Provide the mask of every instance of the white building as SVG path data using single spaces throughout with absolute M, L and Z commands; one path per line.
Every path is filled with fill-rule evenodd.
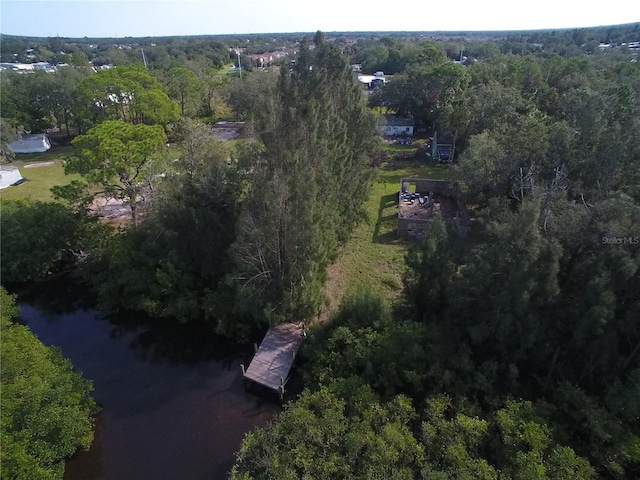
M 39 153 L 47 151 L 51 148 L 51 145 L 48 136 L 45 134 L 27 134 L 29 135 L 24 135 L 10 144 L 9 147 L 15 153 Z
M 0 166 L 0 189 L 6 188 L 14 184 L 19 181 L 23 178 L 18 168 L 16 167 L 2 165 L 4 166 Z
M 378 128 L 381 134 L 387 137 L 409 136 L 413 136 L 414 132 L 415 122 L 413 119 L 398 117 L 391 115 L 386 115 Z

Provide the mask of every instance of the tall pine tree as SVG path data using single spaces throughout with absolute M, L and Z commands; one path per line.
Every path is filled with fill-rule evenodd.
M 347 61 L 335 46 L 325 41 L 323 35 L 318 31 L 311 46 L 304 41 L 294 67 L 282 70 L 274 99 L 265 99 L 263 113 L 252 118 L 257 118 L 256 130 L 265 148 L 252 162 L 247 174 L 248 192 L 238 227 L 238 238 L 233 250 L 236 268 L 231 277 L 240 302 L 253 319 L 275 321 L 310 317 L 317 312 L 323 300 L 322 290 L 326 276 L 326 267 L 334 260 L 339 244 L 346 239 L 362 215 L 362 206 L 368 195 L 372 177 L 370 162 L 376 143 L 375 119 L 366 107 L 362 94 L 352 75 Z

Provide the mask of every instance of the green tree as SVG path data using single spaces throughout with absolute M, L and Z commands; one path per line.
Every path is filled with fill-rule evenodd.
M 59 129 L 65 128 L 68 138 L 70 135 L 70 128 L 73 122 L 77 124 L 83 121 L 76 117 L 82 115 L 77 99 L 78 94 L 77 89 L 83 79 L 88 77 L 91 71 L 89 68 L 68 67 L 62 67 L 53 73 L 45 73 L 33 78 L 39 80 L 32 90 L 32 94 L 36 97 L 39 104 L 43 109 L 51 114 L 55 120 Z
M 444 395 L 428 398 L 422 427 L 422 441 L 425 445 L 426 461 L 421 473 L 423 478 L 444 478 L 496 480 L 499 472 L 481 456 L 482 445 L 489 433 L 489 422 L 463 413 L 453 411 L 451 398 Z
M 100 192 L 94 192 L 93 195 L 103 194 L 108 197 L 123 200 L 131 209 L 134 222 L 136 222 L 137 207 L 149 199 L 149 186 L 157 181 L 152 170 L 153 157 L 166 142 L 166 136 L 161 126 L 133 125 L 119 121 L 105 121 L 72 141 L 74 149 L 72 154 L 66 159 L 64 169 L 67 174 L 75 173 L 80 174 L 88 185 L 102 188 Z M 65 197 L 75 193 L 77 189 L 66 188 L 58 188 L 54 191 L 58 196 Z
M 465 279 L 460 286 L 460 300 L 454 304 L 453 318 L 458 318 L 464 323 L 466 331 L 473 343 L 482 344 L 486 355 L 489 351 L 514 364 L 526 359 L 544 337 L 548 320 L 545 312 L 556 304 L 559 291 L 558 279 L 560 248 L 555 241 L 543 237 L 539 230 L 539 206 L 534 202 L 527 202 L 516 215 L 510 214 L 507 209 L 494 204 L 486 226 L 487 239 L 482 255 L 478 255 L 465 269 Z
M 367 387 L 356 383 L 345 383 L 338 391 L 342 389 L 349 391 L 349 397 L 344 399 L 331 388 L 323 388 L 314 393 L 305 390 L 298 401 L 286 407 L 278 419 L 266 428 L 246 435 L 231 474 L 232 479 L 262 479 L 273 478 L 284 479 L 307 478 L 362 479 L 412 479 L 423 457 L 423 449 L 411 432 L 410 426 L 415 414 L 407 397 L 398 397 L 387 403 L 378 403 Z
M 47 78 L 47 72 L 35 72 L 29 75 L 25 75 L 10 71 L 1 71 L 0 76 L 1 87 L 0 92 L 0 101 L 2 105 L 2 117 L 12 120 L 18 124 L 23 126 L 26 131 L 33 132 L 39 132 L 54 126 L 54 119 L 50 110 L 39 101 L 39 95 L 43 92 L 41 87 L 43 80 Z
M 157 79 L 140 65 L 121 66 L 107 70 L 100 71 L 83 80 L 79 86 L 79 90 L 85 99 L 85 103 L 93 112 L 94 124 L 106 119 L 113 120 L 119 120 L 134 124 L 145 123 L 166 125 L 179 118 L 180 107 L 167 96 Z
M 210 68 L 200 72 L 198 76 L 204 87 L 200 108 L 198 113 L 206 118 L 218 113 L 216 111 L 216 104 L 224 99 L 224 91 L 228 81 L 227 76 L 222 74 L 220 70 L 215 68 Z
M 2 410 L 0 415 L 2 444 L 0 470 L 2 478 L 21 480 L 41 479 L 46 480 L 62 480 L 64 471 L 65 459 L 79 449 L 88 449 L 93 440 L 93 417 L 98 411 L 95 401 L 90 397 L 92 384 L 75 371 L 69 360 L 63 358 L 58 349 L 44 346 L 27 327 L 11 321 L 18 313 L 13 297 L 9 296 L 4 288 L 0 286 L 0 332 L 2 336 L 1 363 Z
M 454 244 L 458 240 L 453 232 L 448 232 L 447 227 L 442 219 L 437 218 L 426 227 L 422 242 L 407 253 L 406 262 L 408 267 L 404 277 L 405 293 L 409 299 L 413 299 L 416 317 L 423 320 L 440 320 L 446 315 L 457 262 Z
M 170 96 L 179 103 L 182 116 L 185 116 L 185 111 L 189 103 L 195 103 L 191 99 L 195 97 L 199 92 L 202 86 L 201 82 L 194 72 L 186 68 L 180 67 L 173 67 L 168 73 L 167 83 Z
M 259 120 L 264 117 L 267 112 L 273 113 L 278 106 L 274 105 L 276 98 L 276 89 L 278 81 L 278 75 L 274 72 L 257 72 L 243 76 L 242 81 L 238 78 L 234 78 L 230 80 L 224 91 L 225 99 L 232 108 L 238 119 L 249 122 L 257 127 L 263 122 Z
M 577 456 L 571 448 L 562 446 L 552 446 L 552 435 L 546 423 L 537 415 L 531 402 L 517 402 L 509 400 L 505 406 L 496 412 L 496 422 L 499 429 L 503 445 L 500 453 L 501 459 L 505 466 L 504 470 L 511 478 L 520 479 L 574 478 L 587 480 L 595 477 L 595 471 L 586 459 Z
M 387 304 L 381 296 L 368 290 L 349 293 L 328 326 L 320 331 L 312 332 L 305 355 L 309 358 L 310 364 L 305 373 L 308 385 L 327 384 L 337 379 L 346 379 L 357 376 L 385 399 L 401 393 L 408 394 L 415 398 L 420 398 L 425 391 L 429 376 L 423 370 L 422 366 L 433 362 L 437 355 L 429 348 L 433 343 L 433 337 L 423 323 L 393 321 Z
M 352 228 L 361 219 L 363 202 L 370 188 L 372 171 L 369 166 L 376 139 L 373 116 L 363 104 L 361 91 L 354 80 L 348 64 L 334 45 L 324 41 L 322 34 L 316 34 L 314 51 L 303 45 L 294 71 L 282 70 L 275 98 L 260 102 L 261 112 L 251 113 L 257 124 L 256 129 L 266 149 L 250 165 L 248 197 L 239 219 L 238 238 L 232 252 L 236 265 L 232 279 L 252 316 L 258 320 L 277 320 L 289 317 L 308 318 L 317 312 L 322 302 L 322 289 L 326 276 L 326 268 L 335 256 L 339 242 L 346 240 Z
M 182 137 L 174 154 L 178 157 L 166 171 L 166 179 L 155 191 L 153 205 L 145 211 L 144 221 L 120 234 L 111 236 L 82 272 L 95 286 L 102 309 L 112 311 L 121 308 L 143 311 L 155 317 L 179 319 L 184 322 L 204 319 L 214 325 L 223 319 L 224 312 L 233 308 L 219 299 L 218 288 L 229 267 L 228 249 L 235 237 L 234 226 L 239 186 L 235 170 L 227 165 L 226 150 L 211 134 L 206 126 L 183 118 L 179 124 L 176 135 Z
M 15 120 L 8 118 L 0 118 L 0 160 L 3 162 L 12 162 L 15 158 L 15 154 L 9 146 L 13 141 L 21 136 L 24 131 L 23 127 L 18 124 Z
M 512 173 L 512 162 L 493 132 L 487 130 L 470 138 L 469 145 L 460 158 L 455 167 L 460 176 L 466 191 L 471 198 L 478 199 L 481 193 L 487 196 L 504 195 L 508 192 Z
M 465 121 L 461 104 L 462 96 L 470 81 L 470 76 L 463 66 L 449 62 L 443 62 L 430 65 L 416 64 L 410 66 L 403 75 L 395 77 L 389 84 L 375 92 L 371 97 L 369 103 L 373 106 L 384 106 L 397 111 L 401 115 L 410 115 L 428 128 L 437 129 L 452 127 L 456 133 L 464 127 Z
M 39 280 L 67 265 L 72 265 L 77 259 L 81 259 L 88 255 L 90 240 L 93 231 L 100 228 L 82 214 L 74 213 L 59 203 L 46 203 L 21 200 L 1 200 L 2 214 L 0 218 L 2 237 L 0 248 L 2 258 L 1 269 L 3 282 L 19 282 Z

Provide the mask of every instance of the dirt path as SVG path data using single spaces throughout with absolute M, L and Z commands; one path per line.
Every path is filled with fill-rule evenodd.
M 44 162 L 41 162 L 25 164 L 22 168 L 35 168 L 48 166 L 52 165 L 56 162 L 54 161 L 48 161 Z
M 337 310 L 346 292 L 346 284 L 345 273 L 338 259 L 335 263 L 327 268 L 327 280 L 325 284 L 325 293 L 327 300 L 317 317 L 313 319 L 312 323 L 324 323 L 328 321 L 333 313 Z

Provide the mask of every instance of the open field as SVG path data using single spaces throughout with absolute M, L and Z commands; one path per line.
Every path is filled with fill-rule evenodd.
M 374 181 L 371 194 L 365 205 L 367 216 L 355 230 L 350 240 L 342 249 L 335 264 L 328 268 L 329 277 L 326 287 L 328 306 L 320 316 L 320 321 L 325 320 L 332 310 L 339 306 L 342 297 L 352 289 L 363 287 L 369 287 L 383 294 L 388 300 L 393 301 L 401 294 L 402 284 L 401 279 L 404 269 L 404 258 L 408 248 L 413 242 L 397 238 L 396 234 L 397 220 L 397 197 L 402 177 L 419 177 L 437 179 L 451 179 L 451 167 L 446 165 L 436 165 L 417 160 L 402 160 L 394 159 L 382 164 L 378 173 L 378 178 Z
M 65 176 L 62 164 L 63 157 L 71 151 L 71 147 L 66 147 L 55 147 L 45 153 L 19 154 L 16 159 L 11 165 L 19 168 L 22 175 L 28 181 L 19 185 L 6 188 L 0 191 L 0 197 L 4 199 L 29 199 L 41 201 L 53 201 L 50 188 L 57 185 L 64 185 L 75 179 L 81 179 L 78 175 Z

